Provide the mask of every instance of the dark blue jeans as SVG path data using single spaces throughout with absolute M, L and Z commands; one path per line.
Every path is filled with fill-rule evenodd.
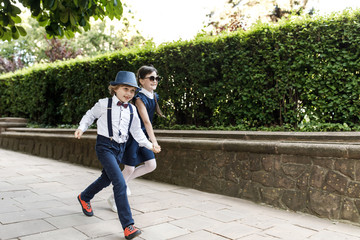
M 119 164 L 123 156 L 125 148 L 125 144 L 120 144 L 114 141 L 111 141 L 109 138 L 99 135 L 98 134 L 95 148 L 97 156 L 103 167 L 101 176 L 84 190 L 81 194 L 82 200 L 88 202 L 99 192 L 104 188 L 108 186 L 112 183 L 113 187 L 114 196 L 118 212 L 118 215 L 123 229 L 132 224 L 134 224 L 126 192 L 126 183 L 123 177 Z

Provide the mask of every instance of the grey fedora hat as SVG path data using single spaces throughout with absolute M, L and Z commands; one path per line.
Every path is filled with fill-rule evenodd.
M 138 88 L 140 87 L 138 86 L 135 74 L 133 72 L 125 71 L 119 71 L 116 76 L 115 81 L 111 81 L 110 84 L 111 85 L 113 86 L 118 85 L 126 85 Z

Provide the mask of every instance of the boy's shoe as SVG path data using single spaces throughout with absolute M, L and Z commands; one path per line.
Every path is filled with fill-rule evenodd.
M 124 235 L 126 239 L 132 239 L 141 234 L 141 231 L 134 226 L 132 225 L 130 225 L 124 229 Z
M 107 198 L 108 204 L 109 204 L 111 209 L 113 212 L 117 212 L 117 209 L 116 204 L 114 199 L 114 195 L 110 195 L 108 199 Z
M 86 216 L 93 216 L 93 212 L 91 207 L 90 202 L 86 202 L 81 199 L 81 194 L 79 194 L 77 198 L 79 202 L 81 205 L 83 212 Z

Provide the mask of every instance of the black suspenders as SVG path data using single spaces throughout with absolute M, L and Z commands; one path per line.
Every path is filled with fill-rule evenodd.
M 108 132 L 110 140 L 112 140 L 113 134 L 112 125 L 111 112 L 112 102 L 112 98 L 108 98 L 107 116 L 107 118 Z
M 111 113 L 112 105 L 112 98 L 108 98 L 107 116 L 107 117 L 108 132 L 110 140 L 112 140 L 113 136 L 112 123 Z M 129 133 L 133 118 L 133 109 L 130 103 L 128 106 L 130 110 L 130 121 L 128 129 L 128 136 L 129 134 Z

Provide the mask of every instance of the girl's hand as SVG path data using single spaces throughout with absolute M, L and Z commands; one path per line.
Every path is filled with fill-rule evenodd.
M 74 134 L 75 136 L 75 138 L 80 139 L 83 133 L 82 130 L 78 129 L 77 129 Z
M 161 152 L 161 147 L 159 145 L 155 144 L 153 144 L 153 151 L 154 153 L 158 153 Z

